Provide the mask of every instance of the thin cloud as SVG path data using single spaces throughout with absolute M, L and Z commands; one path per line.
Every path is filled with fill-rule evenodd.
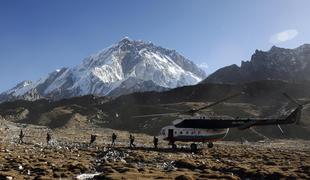
M 208 69 L 209 67 L 207 63 L 204 62 L 202 63 L 197 66 L 203 69 Z
M 288 41 L 288 40 L 292 40 L 293 39 L 297 36 L 299 32 L 295 29 L 289 29 L 284 31 L 283 31 L 275 34 L 271 36 L 269 42 L 270 40 L 270 43 L 276 44 Z

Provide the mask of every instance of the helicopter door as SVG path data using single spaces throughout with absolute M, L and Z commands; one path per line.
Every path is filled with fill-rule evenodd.
M 168 129 L 168 138 L 173 138 L 174 134 L 174 130 L 172 129 Z

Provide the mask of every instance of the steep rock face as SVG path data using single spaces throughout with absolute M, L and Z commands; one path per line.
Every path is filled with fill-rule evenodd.
M 192 62 L 173 50 L 169 50 L 153 44 L 149 42 L 129 40 L 129 38 L 125 38 L 114 45 L 84 59 L 82 63 L 72 68 L 64 68 L 53 72 L 35 82 L 29 81 L 25 81 L 19 84 L 15 87 L 1 94 L 0 95 L 0 102 L 17 99 L 35 100 L 41 98 L 59 99 L 85 95 L 90 94 L 104 96 L 117 96 L 131 92 L 150 91 L 160 91 L 181 86 L 191 85 L 196 84 L 206 77 L 204 71 L 200 69 Z
M 148 81 L 138 80 L 134 78 L 128 78 L 127 80 L 122 82 L 118 87 L 112 90 L 109 94 L 109 96 L 114 97 L 120 96 L 121 95 L 130 94 L 136 92 L 153 91 L 157 91 L 157 92 L 169 90 L 169 88 L 165 88 L 157 85 L 152 81 Z
M 242 62 L 241 66 L 233 65 L 222 68 L 212 74 L 205 80 L 202 83 L 210 82 L 215 83 L 241 83 L 259 80 L 272 80 L 299 81 L 306 81 L 310 80 L 310 44 L 306 44 L 294 49 L 286 49 L 273 46 L 270 50 L 266 52 L 257 50 L 252 56 L 250 61 Z

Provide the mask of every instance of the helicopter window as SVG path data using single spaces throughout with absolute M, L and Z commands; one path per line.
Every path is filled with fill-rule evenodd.
M 183 134 L 182 130 L 181 132 L 180 130 L 180 134 Z

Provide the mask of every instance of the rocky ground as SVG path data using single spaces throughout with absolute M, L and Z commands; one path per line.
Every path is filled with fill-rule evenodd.
M 213 149 L 204 148 L 196 154 L 192 154 L 187 148 L 186 144 L 179 145 L 180 149 L 176 152 L 169 149 L 166 142 L 160 141 L 160 146 L 158 150 L 151 148 L 152 137 L 142 134 L 135 134 L 137 147 L 133 149 L 128 148 L 128 132 L 99 128 L 92 128 L 80 130 L 56 129 L 52 130 L 42 126 L 37 126 L 17 124 L 1 120 L 0 137 L 1 144 L 0 149 L 0 179 L 85 179 L 89 178 L 98 179 L 243 179 L 247 178 L 256 179 L 277 179 L 281 178 L 296 179 L 310 179 L 310 142 L 299 140 L 273 140 L 269 142 L 255 142 L 241 144 L 240 142 L 231 142 L 225 141 L 216 143 Z M 115 148 L 109 148 L 112 131 L 118 134 L 118 140 Z M 24 144 L 17 143 L 18 139 L 18 133 L 22 127 L 26 135 Z M 95 134 L 98 136 L 95 144 L 88 146 L 90 134 Z M 45 136 L 47 132 L 52 133 L 53 140 L 48 146 L 45 141 Z

